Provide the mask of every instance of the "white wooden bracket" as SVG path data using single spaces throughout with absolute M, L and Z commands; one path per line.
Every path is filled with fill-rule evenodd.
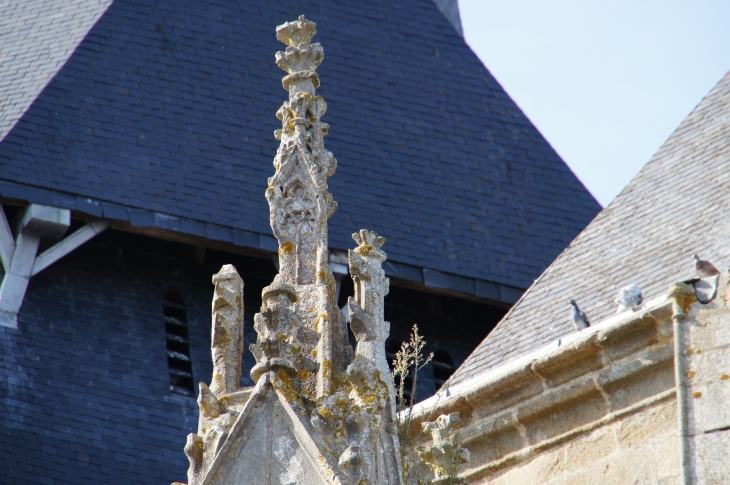
M 30 278 L 92 238 L 110 227 L 113 222 L 104 220 L 93 221 L 57 243 L 39 255 L 37 253 L 41 239 L 45 238 L 55 240 L 60 239 L 65 233 L 70 225 L 70 210 L 36 204 L 30 204 L 25 210 L 21 218 L 14 238 L 4 212 L 0 206 L 0 258 L 5 272 L 0 288 L 0 326 L 17 328 L 17 316 L 22 304 Z

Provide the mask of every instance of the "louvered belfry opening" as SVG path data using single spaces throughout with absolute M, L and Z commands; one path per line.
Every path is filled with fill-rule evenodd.
M 184 302 L 180 295 L 174 291 L 169 291 L 164 298 L 164 317 L 167 341 L 167 353 L 171 391 L 178 394 L 195 397 L 194 381 L 190 356 L 187 317 Z
M 447 351 L 442 349 L 435 351 L 432 361 L 434 377 L 434 382 L 436 389 L 440 389 L 446 380 L 452 375 L 455 370 L 455 366 L 453 360 Z

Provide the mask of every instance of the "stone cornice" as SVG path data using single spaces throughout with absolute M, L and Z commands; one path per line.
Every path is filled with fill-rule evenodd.
M 672 398 L 675 394 L 673 367 L 672 299 L 663 296 L 649 302 L 643 311 L 622 313 L 579 332 L 565 336 L 529 355 L 456 385 L 417 405 L 414 414 L 414 423 L 429 421 L 440 414 L 460 412 L 463 421 L 461 433 L 464 446 L 480 456 L 474 467 L 463 471 L 462 476 L 470 480 L 475 480 L 530 457 L 544 449 L 557 445 L 621 417 Z

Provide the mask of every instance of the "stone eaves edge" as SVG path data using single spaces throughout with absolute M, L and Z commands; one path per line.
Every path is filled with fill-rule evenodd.
M 451 386 L 443 388 L 433 396 L 415 405 L 412 411 L 412 421 L 417 422 L 431 420 L 440 414 L 450 413 L 454 407 L 459 407 L 460 401 L 468 395 L 475 396 L 500 393 L 503 389 L 509 387 L 513 381 L 510 377 L 528 367 L 534 362 L 539 361 L 556 362 L 569 357 L 579 349 L 593 339 L 612 332 L 621 327 L 629 327 L 649 317 L 657 320 L 671 314 L 673 300 L 665 294 L 655 298 L 645 304 L 644 309 L 636 312 L 629 310 L 605 319 L 584 330 L 565 335 L 526 355 L 473 376 Z
M 138 229 L 148 228 L 157 233 L 164 232 L 182 234 L 243 248 L 249 248 L 270 253 L 278 253 L 278 242 L 272 235 L 255 232 L 188 218 L 184 218 L 145 209 L 136 208 L 58 191 L 41 188 L 0 179 L 0 197 L 8 199 L 57 207 L 80 212 L 94 217 L 118 221 Z M 476 278 L 461 276 L 410 264 L 387 260 L 383 266 L 387 276 L 393 278 L 439 290 L 451 294 L 464 295 L 505 305 L 511 305 L 518 301 L 526 290 L 518 287 Z M 334 254 L 338 251 L 331 249 Z

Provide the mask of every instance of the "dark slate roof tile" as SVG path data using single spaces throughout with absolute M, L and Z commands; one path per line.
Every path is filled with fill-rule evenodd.
M 1 179 L 129 208 L 131 224 L 155 226 L 154 213 L 180 219 L 180 231 L 204 236 L 201 223 L 215 224 L 214 237 L 229 241 L 253 240 L 234 236 L 237 229 L 259 234 L 259 247 L 277 250 L 270 232 L 264 191 L 277 147 L 275 112 L 287 96 L 280 83 L 283 74 L 273 62 L 274 53 L 284 47 L 276 42 L 273 27 L 304 12 L 317 22 L 327 58 L 319 70 L 329 108 L 324 118 L 332 127 L 326 144 L 339 160 L 338 172 L 328 184 L 341 209 L 330 221 L 330 246 L 343 249 L 352 246 L 350 233 L 365 226 L 388 237 L 387 253 L 397 263 L 524 288 L 596 214 L 600 207 L 480 62 L 433 3 L 423 0 L 370 0 L 355 11 L 347 0 L 290 3 L 172 0 L 151 3 L 141 0 L 116 0 L 91 30 L 90 23 L 76 25 L 87 36 L 0 145 Z M 17 187 L 2 185 L 0 195 L 18 194 Z M 570 202 L 561 200 L 560 193 L 575 194 Z

